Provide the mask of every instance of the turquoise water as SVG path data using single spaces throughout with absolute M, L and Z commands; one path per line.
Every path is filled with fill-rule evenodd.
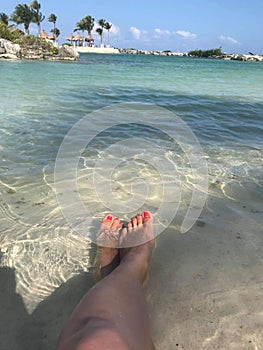
M 88 271 L 91 265 L 92 249 L 80 234 L 71 229 L 61 212 L 56 199 L 54 181 L 54 167 L 57 153 L 64 137 L 74 124 L 92 112 L 106 106 L 127 102 L 148 103 L 166 108 L 182 119 L 192 130 L 201 144 L 208 165 L 209 181 L 209 196 L 229 201 L 234 211 L 248 203 L 251 211 L 262 211 L 263 88 L 263 64 L 259 63 L 167 57 L 120 55 L 81 55 L 79 62 L 69 63 L 20 61 L 0 61 L 0 87 L 1 95 L 0 118 L 1 181 L 0 218 L 1 222 L 0 247 L 2 254 L 1 265 L 15 267 L 17 275 L 17 289 L 24 299 L 30 311 L 64 281 L 83 270 Z M 82 198 L 92 212 L 94 219 L 100 219 L 107 211 L 92 189 L 92 171 L 98 159 L 111 156 L 105 150 L 112 144 L 131 135 L 140 136 L 152 141 L 153 134 L 144 129 L 125 124 L 93 140 L 88 150 L 84 153 L 79 166 L 79 186 Z M 120 199 L 125 198 L 131 185 L 140 175 L 149 182 L 150 194 L 149 205 L 153 211 L 160 205 L 161 193 L 156 187 L 160 180 L 157 172 L 146 166 L 143 170 L 139 160 L 124 172 L 116 173 L 116 191 Z M 159 133 L 155 141 L 164 152 L 165 156 L 172 159 L 181 177 L 186 193 L 182 200 L 183 207 L 187 206 L 187 200 L 194 181 L 189 177 L 187 160 L 169 140 Z M 123 162 L 130 162 L 123 151 L 119 158 Z M 140 148 L 134 143 L 134 153 L 140 155 Z

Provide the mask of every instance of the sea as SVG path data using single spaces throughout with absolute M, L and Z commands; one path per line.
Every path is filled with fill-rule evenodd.
M 32 315 L 58 291 L 80 275 L 90 276 L 93 270 L 93 261 L 96 249 L 94 238 L 103 216 L 110 213 L 125 221 L 138 212 L 149 210 L 154 214 L 157 232 L 157 247 L 149 283 L 148 302 L 158 330 L 156 334 L 157 349 L 214 349 L 222 339 L 232 339 L 233 333 L 245 342 L 254 342 L 259 350 L 259 334 L 252 320 L 240 336 L 246 313 L 263 313 L 262 303 L 252 304 L 245 310 L 238 309 L 241 302 L 234 301 L 229 291 L 241 286 L 243 295 L 245 286 L 251 285 L 254 302 L 262 289 L 263 235 L 262 229 L 263 197 L 262 179 L 263 117 L 263 64 L 259 62 L 246 62 L 166 56 L 81 54 L 78 62 L 26 61 L 0 61 L 0 194 L 0 270 L 10 274 L 12 293 L 19 297 L 27 315 Z M 31 348 L 52 349 L 48 332 L 42 346 Z M 211 292 L 202 305 L 207 307 L 196 306 L 205 290 Z M 213 309 L 213 305 L 224 305 L 224 301 L 228 306 L 227 311 Z M 194 334 L 191 342 L 184 333 L 184 328 Z M 199 333 L 195 330 L 198 324 L 204 325 Z M 59 318 L 62 311 L 57 307 L 57 319 L 66 321 Z M 222 347 L 222 349 L 243 349 L 243 347 Z M 42 322 L 42 328 L 46 330 L 48 321 Z M 214 304 L 207 301 L 213 293 Z M 205 262 L 211 266 L 204 269 Z M 173 305 L 177 311 L 170 312 Z

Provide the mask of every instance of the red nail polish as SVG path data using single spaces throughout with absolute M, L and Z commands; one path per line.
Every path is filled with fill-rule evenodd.
M 150 213 L 148 211 L 144 211 L 143 213 L 143 217 L 148 218 L 150 217 Z
M 113 218 L 113 216 L 109 215 L 106 217 L 106 221 L 107 220 L 111 221 Z

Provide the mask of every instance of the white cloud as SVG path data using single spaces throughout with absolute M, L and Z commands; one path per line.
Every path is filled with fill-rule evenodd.
M 141 37 L 145 34 L 147 34 L 147 31 L 138 29 L 138 28 L 132 26 L 131 28 L 130 26 L 130 31 L 134 39 L 138 40 L 142 38 Z
M 154 32 L 155 37 L 170 36 L 173 34 L 174 34 L 174 33 L 168 30 L 157 28 L 156 29 L 155 27 Z
M 193 39 L 197 37 L 197 35 L 188 31 L 181 30 L 177 30 L 176 33 L 177 34 L 183 38 L 186 39 Z
M 234 44 L 240 44 L 238 43 L 240 42 L 235 39 L 229 36 L 220 35 L 219 38 L 220 40 L 228 42 Z

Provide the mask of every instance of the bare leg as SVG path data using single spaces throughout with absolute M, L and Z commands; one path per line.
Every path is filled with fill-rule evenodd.
M 152 250 L 154 246 L 152 223 L 152 216 L 147 212 L 142 215 L 138 215 L 128 224 L 128 228 L 122 230 L 119 239 L 122 245 L 125 246 L 125 240 L 129 239 L 130 235 L 143 234 L 148 236 L 150 241 L 139 246 L 121 250 L 121 261 L 117 268 L 102 280 L 98 283 L 88 292 L 72 315 L 70 319 L 62 331 L 59 342 L 58 350 L 149 350 L 153 349 L 151 338 L 151 328 L 144 294 L 143 285 L 147 277 L 150 263 Z M 107 227 L 118 226 L 118 220 L 113 220 L 113 223 L 107 223 Z

